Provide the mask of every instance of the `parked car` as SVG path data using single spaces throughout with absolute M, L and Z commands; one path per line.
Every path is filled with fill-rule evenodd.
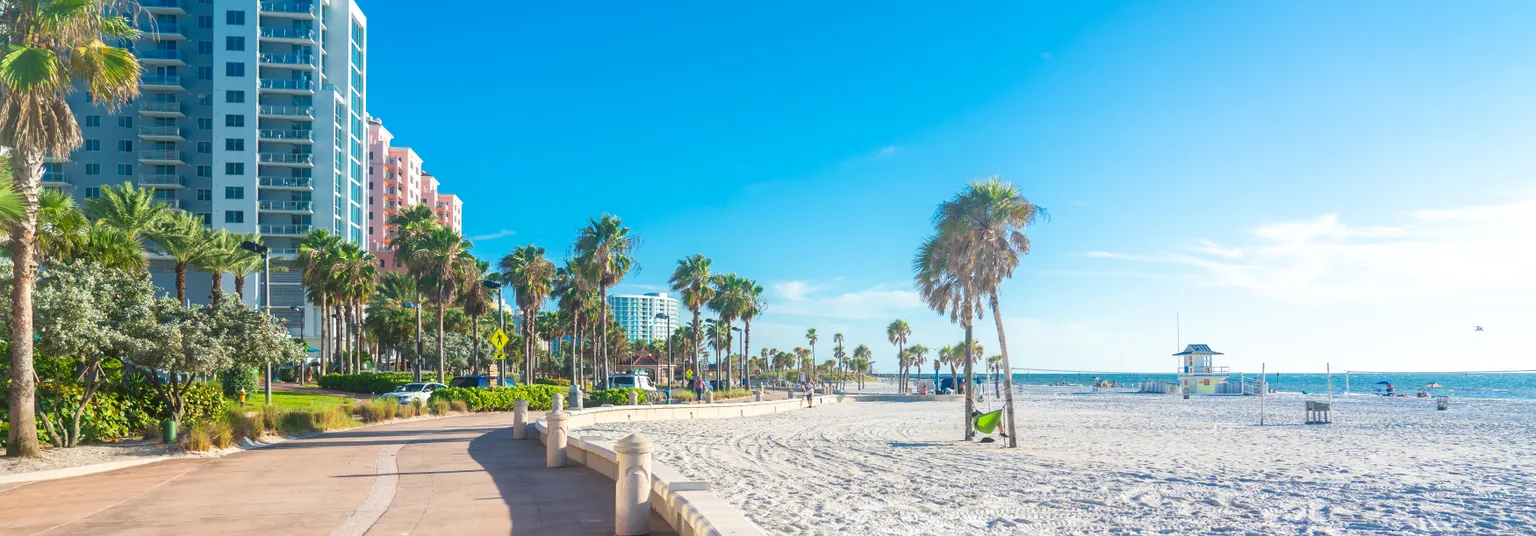
M 487 376 L 466 376 L 464 377 L 456 377 L 449 381 L 449 386 L 454 387 L 490 387 L 493 381 Z
M 617 374 L 609 377 L 605 387 L 610 389 L 623 388 L 639 388 L 643 390 L 653 392 L 658 390 L 651 384 L 650 379 L 647 375 L 627 374 Z
M 391 399 L 401 404 L 411 404 L 418 399 L 424 405 L 435 390 L 446 388 L 446 385 L 435 383 L 409 383 L 399 387 L 394 391 L 381 395 L 380 399 Z

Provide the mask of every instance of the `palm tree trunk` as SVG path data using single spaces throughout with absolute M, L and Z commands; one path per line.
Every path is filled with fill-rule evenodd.
M 210 302 L 216 300 L 221 293 L 221 289 L 223 277 L 223 272 L 215 272 L 211 273 L 210 295 L 209 296 Z
M 445 351 L 444 338 L 445 330 L 444 325 L 446 304 L 439 302 L 437 324 L 437 353 L 439 360 L 437 373 L 438 383 L 444 383 L 445 379 Z M 439 296 L 443 295 L 440 292 Z
M 998 340 L 1002 358 L 999 368 L 1003 376 L 1005 407 L 1007 419 L 1007 430 L 1008 434 L 1007 443 L 1008 448 L 1016 448 L 1017 442 L 1012 389 L 1011 367 L 1003 325 L 1003 321 L 1000 315 L 998 292 L 994 288 L 989 296 L 989 304 L 992 311 L 998 334 Z
M 474 343 L 474 348 L 473 359 L 471 363 L 471 375 L 478 375 L 478 362 L 481 356 L 480 351 L 480 339 L 478 325 L 479 315 L 471 316 L 472 320 L 472 327 Z
M 973 329 L 969 320 L 967 318 L 965 325 L 964 347 L 961 351 L 964 359 L 963 365 L 965 377 L 964 393 L 965 397 L 964 417 L 965 421 L 965 430 L 964 439 L 969 442 L 975 436 L 974 424 L 971 416 L 975 409 L 974 398 L 972 386 L 973 370 L 971 355 L 973 344 Z
M 750 319 L 743 320 L 743 332 L 744 336 L 743 347 L 743 370 L 742 381 L 750 389 L 750 358 L 747 357 L 751 355 L 750 336 Z
M 7 455 L 11 457 L 37 458 L 42 456 L 36 430 L 35 398 L 36 394 L 35 374 L 33 364 L 33 278 L 37 268 L 37 247 L 36 238 L 40 181 L 43 170 L 43 153 L 35 151 L 17 151 L 13 160 L 14 188 L 23 198 L 23 217 L 13 223 L 11 233 L 11 254 L 13 261 L 12 315 L 11 340 L 9 347 L 11 361 L 8 422 Z
M 175 267 L 175 288 L 177 295 L 178 305 L 186 305 L 186 285 L 188 268 L 188 264 L 184 262 L 176 262 Z
M 243 294 L 246 277 L 243 275 L 237 273 L 234 277 L 234 285 L 237 296 L 243 301 Z
M 329 319 L 330 315 L 329 308 L 329 300 L 326 294 L 320 293 L 320 316 L 319 314 L 321 352 L 320 359 L 321 362 L 317 372 L 320 377 L 324 376 L 334 350 L 329 343 Z
M 608 307 L 606 298 L 607 294 L 606 286 L 600 286 L 601 335 L 600 343 L 604 382 L 610 377 L 608 348 L 609 344 L 608 337 Z
M 361 371 L 363 355 L 365 347 L 365 340 L 361 322 L 362 322 L 362 308 L 360 300 L 354 299 L 352 307 L 352 311 L 353 331 L 356 342 L 355 346 L 357 357 L 357 370 Z

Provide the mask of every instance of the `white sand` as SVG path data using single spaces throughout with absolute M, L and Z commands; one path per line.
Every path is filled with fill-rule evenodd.
M 657 441 L 657 459 L 713 484 L 718 493 L 770 532 L 788 534 L 1536 534 L 1536 402 L 1455 399 L 1449 412 L 1435 412 L 1432 400 L 1356 396 L 1336 399 L 1335 425 L 1302 426 L 1302 395 L 1270 397 L 1270 426 L 1257 427 L 1259 400 L 1254 397 L 1198 397 L 1188 400 L 1162 395 L 1072 393 L 1070 388 L 1031 388 L 1018 396 L 1020 449 L 956 441 L 961 434 L 960 402 L 853 402 L 759 418 L 611 424 L 576 432 L 615 438 L 636 430 Z
M 181 449 L 173 445 L 165 445 L 156 440 L 127 440 L 113 443 L 83 445 L 72 448 L 52 448 L 45 445 L 41 458 L 32 459 L 24 458 L 0 458 L 0 475 L 7 475 L 93 465 L 97 464 L 182 455 Z

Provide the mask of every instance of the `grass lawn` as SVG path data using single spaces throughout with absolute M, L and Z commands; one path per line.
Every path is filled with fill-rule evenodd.
M 273 391 L 272 396 L 273 405 L 284 411 L 307 410 L 321 410 L 344 404 L 350 400 L 346 397 L 331 395 Z M 258 390 L 248 396 L 245 408 L 249 410 L 256 410 L 260 408 L 264 400 L 264 394 Z

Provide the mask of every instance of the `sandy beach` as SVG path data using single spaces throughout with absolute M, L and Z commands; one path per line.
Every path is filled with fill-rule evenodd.
M 613 424 L 576 431 L 575 435 L 612 437 L 639 431 L 657 442 L 657 459 L 713 484 L 718 493 L 771 533 L 806 535 L 837 534 L 1536 534 L 1536 402 L 1454 399 L 1450 411 L 1435 411 L 1432 400 L 1355 396 L 1335 398 L 1334 425 L 1302 425 L 1303 395 L 1278 395 L 1268 399 L 1268 426 L 1257 426 L 1260 400 L 1255 397 L 1198 397 L 1086 392 L 1079 388 L 1029 387 L 1018 395 L 1020 448 L 1008 451 L 993 444 L 962 443 L 959 402 L 864 402 L 839 404 L 760 418 Z

